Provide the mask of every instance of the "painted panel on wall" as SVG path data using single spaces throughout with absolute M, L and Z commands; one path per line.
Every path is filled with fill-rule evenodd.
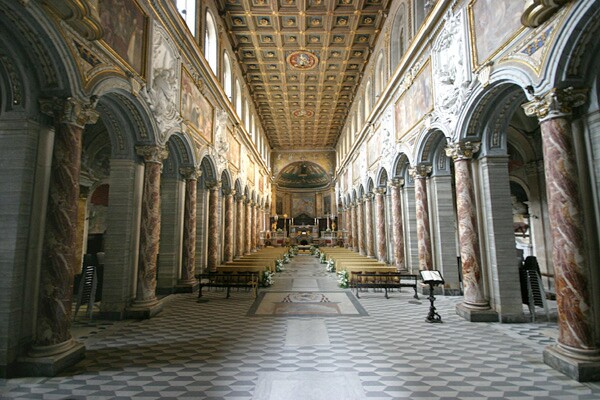
M 315 215 L 315 203 L 314 194 L 307 194 L 305 195 L 293 195 L 292 200 L 292 216 L 297 216 L 303 214 L 305 214 L 311 217 Z
M 188 71 L 183 67 L 181 85 L 181 114 L 185 122 L 208 143 L 212 143 L 213 119 L 213 107 L 202 94 Z
M 417 74 L 412 84 L 401 96 L 396 104 L 396 131 L 399 139 L 405 135 L 422 120 L 425 115 L 433 110 L 433 98 L 432 85 L 431 64 L 428 59 Z
M 247 180 L 252 183 L 256 182 L 255 181 L 255 164 L 253 160 L 249 158 L 248 159 L 246 174 Z
M 229 150 L 228 154 L 230 163 L 234 166 L 233 167 L 239 170 L 240 166 L 240 161 L 241 145 L 236 139 L 231 131 L 229 131 L 228 134 Z
M 367 144 L 367 156 L 368 166 L 370 167 L 380 158 L 382 151 L 381 143 L 382 144 L 381 138 L 376 134 L 372 135 Z
M 101 40 L 112 50 L 114 54 L 140 75 L 144 76 L 145 70 L 147 23 L 147 17 L 135 0 L 99 0 L 98 5 L 104 34 Z
M 473 61 L 475 69 L 486 63 L 488 59 L 492 57 L 509 41 L 515 37 L 518 33 L 524 29 L 520 19 L 523 12 L 523 2 L 511 0 L 471 0 L 468 8 L 471 36 L 471 40 L 473 51 Z

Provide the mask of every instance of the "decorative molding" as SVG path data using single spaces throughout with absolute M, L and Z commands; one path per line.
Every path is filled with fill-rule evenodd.
M 97 99 L 93 96 L 90 101 L 91 102 L 85 103 L 80 100 L 69 97 L 65 99 L 54 98 L 50 99 L 40 99 L 40 109 L 42 113 L 55 118 L 56 122 L 77 126 L 82 128 L 87 124 L 95 124 L 99 117 L 99 112 L 95 110 Z
M 479 151 L 481 143 L 479 142 L 466 141 L 464 142 L 452 143 L 447 146 L 445 150 L 446 156 L 451 157 L 454 161 L 467 160 L 472 159 L 475 153 Z
M 576 89 L 572 87 L 562 89 L 555 88 L 540 96 L 535 96 L 534 100 L 524 104 L 522 106 L 527 116 L 534 116 L 540 119 L 540 122 L 550 119 L 564 117 L 571 115 L 573 108 L 583 105 L 587 99 L 588 89 Z
M 43 4 L 56 14 L 77 32 L 86 39 L 91 41 L 100 39 L 103 34 L 103 30 L 99 13 L 97 7 L 98 1 L 64 0 L 42 0 Z
M 521 23 L 525 26 L 532 28 L 538 27 L 553 16 L 561 7 L 571 0 L 525 0 L 524 12 L 521 17 Z
M 409 169 L 409 175 L 414 179 L 424 179 L 428 177 L 432 172 L 433 168 L 431 164 L 423 163 L 421 163 L 412 168 Z
M 161 146 L 154 146 L 143 145 L 139 146 L 136 146 L 136 154 L 143 157 L 145 163 L 155 163 L 162 164 L 163 160 L 167 159 L 169 155 L 168 151 L 165 147 Z

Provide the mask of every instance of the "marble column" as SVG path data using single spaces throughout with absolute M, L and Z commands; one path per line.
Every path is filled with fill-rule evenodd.
M 245 243 L 244 236 L 245 231 L 244 228 L 244 221 L 245 219 L 244 214 L 244 210 L 245 196 L 240 194 L 240 195 L 236 197 L 236 241 L 235 258 L 240 258 L 244 253 L 244 247 Z
M 410 170 L 410 172 L 415 181 L 415 198 L 418 248 L 419 270 L 433 270 L 432 259 L 432 252 L 430 232 L 430 228 L 427 193 L 427 178 L 432 170 L 432 166 L 427 164 L 420 164 Z
M 464 296 L 462 305 L 467 308 L 485 310 L 490 308 L 489 304 L 484 295 L 478 230 L 473 181 L 471 177 L 471 160 L 473 156 L 479 149 L 480 143 L 469 141 L 451 144 L 446 149 L 446 154 L 454 160 L 454 169 L 457 215 L 460 253 L 461 258 L 463 290 Z
M 367 193 L 365 196 L 365 206 L 364 204 L 365 212 L 365 217 L 364 224 L 366 240 L 366 255 L 373 258 L 375 257 L 374 242 L 373 216 L 373 201 L 374 197 L 373 193 Z
M 350 248 L 352 248 L 352 209 L 349 205 L 344 209 L 345 211 L 345 229 L 347 233 L 345 245 L 345 247 Z
M 232 190 L 225 194 L 224 199 L 224 254 L 223 258 L 225 262 L 233 261 L 234 256 L 233 252 L 234 246 L 234 202 L 235 190 Z
M 52 357 L 52 362 L 48 364 L 41 362 L 32 361 L 40 375 L 54 375 L 62 368 L 56 359 L 71 360 L 65 367 L 75 363 L 84 357 L 85 347 L 71 337 L 71 308 L 73 293 L 74 272 L 78 267 L 77 224 L 82 144 L 82 135 L 85 125 L 95 123 L 99 116 L 92 106 L 71 98 L 63 100 L 55 99 L 40 102 L 41 110 L 54 118 L 55 132 L 43 244 L 43 252 L 39 288 L 39 301 L 37 313 L 37 323 L 34 342 L 29 352 L 32 358 Z
M 256 252 L 257 248 L 257 234 L 258 228 L 257 230 L 258 220 L 258 205 L 257 203 L 253 203 L 251 207 L 251 233 L 250 231 L 251 237 L 251 250 L 252 252 Z
M 375 188 L 375 207 L 377 242 L 377 257 L 379 261 L 383 262 L 387 261 L 386 229 L 385 228 L 386 223 L 385 220 L 385 194 L 386 190 L 385 187 Z
M 251 243 L 252 221 L 252 203 L 251 199 L 246 201 L 245 214 L 246 218 L 245 221 L 244 244 L 244 254 L 250 254 L 251 250 Z
M 215 272 L 219 264 L 219 239 L 220 235 L 219 226 L 219 202 L 220 182 L 213 182 L 207 185 L 209 190 L 208 223 L 208 232 L 207 267 L 210 272 Z
M 357 252 L 359 251 L 358 240 L 358 210 L 359 210 L 357 201 L 351 204 L 352 226 L 351 224 L 352 230 L 352 241 L 351 246 L 353 251 Z
M 586 251 L 586 237 L 582 211 L 584 207 L 580 194 L 585 188 L 580 188 L 573 134 L 570 120 L 572 108 L 585 104 L 587 96 L 584 90 L 568 88 L 563 90 L 554 89 L 523 106 L 526 114 L 530 116 L 537 116 L 540 122 L 544 159 L 548 205 L 553 243 L 552 256 L 555 274 L 559 334 L 556 346 L 549 346 L 544 353 L 544 362 L 579 381 L 594 380 L 600 378 L 600 353 L 595 336 L 598 323 L 594 321 L 590 267 Z
M 395 265 L 398 270 L 407 270 L 405 260 L 404 237 L 401 196 L 401 188 L 404 184 L 404 179 L 400 178 L 394 178 L 390 184 L 389 187 L 391 191 L 392 213 L 392 230 L 394 245 L 394 259 Z
M 127 311 L 128 316 L 132 318 L 149 318 L 161 310 L 160 302 L 156 297 L 156 284 L 157 258 L 159 250 L 161 216 L 160 209 L 160 184 L 162 168 L 162 161 L 168 157 L 168 151 L 162 146 L 137 146 L 136 150 L 138 155 L 144 158 L 144 178 L 141 211 L 139 256 L 137 278 L 137 287 L 135 299 Z
M 358 250 L 360 255 L 366 255 L 365 235 L 364 224 L 364 200 L 360 198 L 357 202 L 357 213 L 356 211 L 357 219 L 357 226 L 358 246 Z
M 196 229 L 197 185 L 198 179 L 201 175 L 201 171 L 193 167 L 185 167 L 180 169 L 180 174 L 185 178 L 185 194 L 183 224 L 183 241 L 182 264 L 181 276 L 177 287 L 193 288 L 196 282 L 195 275 L 196 234 Z

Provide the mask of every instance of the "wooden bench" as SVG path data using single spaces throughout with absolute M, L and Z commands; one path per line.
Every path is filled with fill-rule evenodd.
M 198 298 L 202 298 L 202 291 L 203 287 L 214 288 L 226 288 L 226 298 L 230 298 L 230 288 L 238 288 L 251 289 L 255 299 L 258 291 L 259 273 L 257 272 L 238 272 L 236 273 L 209 273 L 197 274 L 196 277 L 199 282 L 199 289 Z
M 417 285 L 418 279 L 417 275 L 404 274 L 397 272 L 383 272 L 379 273 L 367 272 L 355 272 L 351 274 L 350 287 L 355 287 L 357 298 L 360 298 L 359 293 L 359 289 L 367 289 L 371 288 L 376 289 L 384 289 L 386 299 L 389 298 L 388 293 L 388 289 L 392 289 L 396 288 L 400 291 L 404 287 L 411 287 L 414 291 L 414 298 L 419 299 L 417 292 Z

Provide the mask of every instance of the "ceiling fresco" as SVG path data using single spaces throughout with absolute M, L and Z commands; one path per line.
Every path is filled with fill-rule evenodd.
M 307 189 L 324 188 L 330 184 L 330 177 L 322 167 L 314 163 L 306 161 L 299 161 L 288 165 L 283 168 L 276 181 L 277 185 L 281 188 L 294 189 L 302 188 L 303 189 Z
M 375 42 L 392 0 L 218 0 L 219 7 L 257 109 L 270 144 L 275 149 L 293 148 L 299 149 L 332 148 L 337 142 L 370 55 L 370 50 Z

